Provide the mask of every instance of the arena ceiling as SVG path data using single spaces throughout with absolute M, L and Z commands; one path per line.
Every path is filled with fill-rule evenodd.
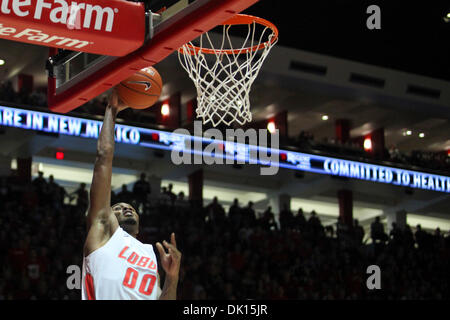
M 450 2 L 443 0 L 438 0 L 427 3 L 420 1 L 410 1 L 400 0 L 396 1 L 382 0 L 373 1 L 363 0 L 357 1 L 349 0 L 331 1 L 296 1 L 291 4 L 274 0 L 262 0 L 246 11 L 247 13 L 267 17 L 279 27 L 281 36 L 280 43 L 285 46 L 379 66 L 446 80 L 450 80 L 450 48 L 448 41 L 450 34 L 450 22 L 446 23 L 443 18 L 450 10 Z M 366 20 L 369 15 L 366 11 L 369 5 L 379 5 L 381 12 L 381 30 L 369 30 L 366 26 Z

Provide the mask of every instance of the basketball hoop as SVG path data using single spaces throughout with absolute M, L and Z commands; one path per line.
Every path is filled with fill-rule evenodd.
M 212 37 L 207 31 L 198 38 L 199 44 L 195 45 L 191 42 L 184 45 L 178 50 L 178 56 L 181 64 L 195 84 L 197 91 L 197 98 L 198 104 L 196 112 L 197 116 L 203 119 L 204 124 L 210 122 L 215 126 L 222 122 L 228 125 L 235 121 L 242 125 L 252 120 L 250 109 L 249 93 L 252 85 L 262 65 L 271 49 L 278 39 L 278 29 L 270 22 L 264 19 L 247 15 L 238 14 L 222 24 L 222 34 L 219 40 L 213 43 Z M 230 29 L 238 26 L 247 26 L 247 35 L 240 45 L 236 45 L 237 40 L 230 37 Z

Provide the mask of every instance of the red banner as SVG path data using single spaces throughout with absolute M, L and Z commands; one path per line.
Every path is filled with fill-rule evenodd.
M 140 48 L 143 44 L 145 36 L 145 12 L 143 4 L 119 0 L 83 0 L 79 1 L 63 0 L 1 0 L 0 11 L 0 38 L 15 41 L 45 46 L 104 55 L 117 56 L 124 56 Z

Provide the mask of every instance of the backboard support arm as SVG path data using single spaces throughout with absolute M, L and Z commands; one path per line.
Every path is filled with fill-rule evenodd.
M 254 4 L 259 0 L 197 0 L 182 10 L 177 11 L 167 18 L 161 21 L 153 27 L 153 36 L 139 49 L 125 56 L 112 59 L 90 74 L 85 74 L 83 80 L 63 90 L 57 88 L 56 77 L 49 77 L 48 84 L 48 105 L 50 110 L 61 113 L 66 113 L 71 111 L 113 87 L 142 68 L 154 65 L 168 56 L 184 44 L 194 39 Z

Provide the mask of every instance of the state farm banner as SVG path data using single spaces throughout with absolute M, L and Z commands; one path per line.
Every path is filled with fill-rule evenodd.
M 78 1 L 64 0 L 1 0 L 0 13 L 0 38 L 15 41 L 45 46 L 104 55 L 117 56 L 123 56 L 134 51 L 142 46 L 145 38 L 145 12 L 143 4 L 120 0 L 82 0 Z

